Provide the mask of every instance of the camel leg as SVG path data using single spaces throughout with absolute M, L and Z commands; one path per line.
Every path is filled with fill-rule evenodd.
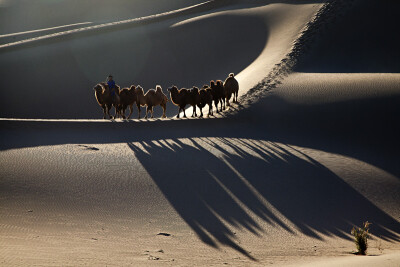
M 214 100 L 214 103 L 217 113 L 219 113 L 218 107 L 218 103 L 219 101 L 218 100 Z
M 112 118 L 116 119 L 117 117 L 118 111 L 116 106 L 114 104 L 115 112 L 114 117 Z
M 179 106 L 178 111 L 178 113 L 176 117 L 179 118 L 180 117 L 180 113 L 181 109 Z
M 115 114 L 114 119 L 117 119 L 119 116 L 119 112 L 118 107 L 115 107 Z
M 119 113 L 122 118 L 125 119 L 125 113 L 126 107 L 125 106 L 121 106 L 119 110 Z
M 106 105 L 107 113 L 109 117 L 109 119 L 112 119 L 112 117 L 110 113 L 110 111 L 111 107 L 108 105 Z
M 192 106 L 193 110 L 192 113 L 192 117 L 196 117 L 197 116 L 196 111 L 196 107 L 194 106 Z
M 126 108 L 128 107 L 124 106 L 121 110 L 121 114 L 123 119 L 126 119 L 125 112 L 126 114 Z
M 103 111 L 104 115 L 103 114 L 103 119 L 106 119 L 106 106 L 104 106 L 106 105 L 102 106 Z
M 129 105 L 129 108 L 130 112 L 128 116 L 128 118 L 129 120 L 133 112 L 133 105 Z
M 184 117 L 185 118 L 187 118 L 185 113 L 185 109 L 183 107 Z
M 126 119 L 125 113 L 126 115 L 126 110 L 128 107 L 126 104 L 123 108 L 122 112 L 123 118 L 124 119 Z
M 138 114 L 138 119 L 140 119 L 141 113 L 140 104 L 137 104 Z
M 149 118 L 148 117 L 148 113 L 149 109 L 147 105 L 146 107 L 146 112 L 145 119 Z
M 200 112 L 200 117 L 203 117 L 202 107 L 201 109 L 199 106 Z
M 164 105 L 162 106 L 163 110 L 163 113 L 162 118 L 166 118 L 166 105 Z
M 151 110 L 151 118 L 154 118 L 153 113 L 153 108 L 155 107 L 151 107 L 150 112 Z

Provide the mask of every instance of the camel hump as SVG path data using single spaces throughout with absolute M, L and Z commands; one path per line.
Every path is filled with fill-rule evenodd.
M 230 77 L 234 78 L 232 77 L 234 77 L 234 73 L 230 73 L 229 76 Z
M 144 89 L 139 85 L 136 87 L 136 91 L 140 93 L 144 93 Z
M 154 89 L 149 89 L 146 93 L 145 95 L 149 96 L 152 95 L 156 95 L 156 90 Z
M 185 88 L 181 88 L 179 91 L 180 94 L 185 95 L 189 93 L 189 90 Z
M 162 92 L 162 87 L 160 85 L 156 85 L 156 92 Z

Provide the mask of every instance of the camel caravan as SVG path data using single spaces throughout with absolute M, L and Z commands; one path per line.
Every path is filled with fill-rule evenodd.
M 138 119 L 141 119 L 141 107 L 146 107 L 146 113 L 144 118 L 147 119 L 149 111 L 151 114 L 151 118 L 154 118 L 153 113 L 153 108 L 157 106 L 161 106 L 163 110 L 162 118 L 166 118 L 166 106 L 169 99 L 163 92 L 161 86 L 157 85 L 155 89 L 149 89 L 145 94 L 143 88 L 139 85 L 132 85 L 121 89 L 112 79 L 111 74 L 105 82 L 98 83 L 94 88 L 96 100 L 102 109 L 104 114 L 103 119 L 108 115 L 110 119 L 118 119 L 116 118 L 128 119 L 132 116 L 133 110 L 133 106 L 135 103 L 138 110 Z M 178 107 L 177 119 L 180 117 L 180 112 L 183 111 L 183 117 L 186 117 L 185 106 L 192 106 L 193 110 L 192 117 L 197 117 L 197 106 L 200 111 L 199 117 L 203 117 L 203 108 L 208 107 L 208 116 L 213 116 L 213 103 L 217 113 L 221 112 L 230 106 L 230 100 L 233 96 L 233 102 L 237 104 L 238 100 L 239 85 L 232 72 L 223 83 L 221 80 L 214 81 L 210 81 L 210 85 L 204 85 L 200 90 L 197 86 L 190 89 L 183 88 L 178 89 L 175 85 L 167 89 L 170 94 L 171 102 Z M 115 115 L 111 117 L 110 110 L 115 107 Z M 125 116 L 127 107 L 130 111 L 128 117 Z

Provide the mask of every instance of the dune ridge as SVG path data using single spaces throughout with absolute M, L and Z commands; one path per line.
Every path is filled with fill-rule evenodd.
M 16 46 L 47 39 L 53 38 L 57 38 L 77 33 L 103 29 L 105 28 L 116 27 L 123 25 L 135 23 L 149 23 L 163 19 L 167 19 L 171 16 L 177 15 L 181 15 L 190 12 L 198 12 L 200 7 L 203 8 L 209 8 L 210 4 L 216 0 L 210 0 L 202 3 L 172 11 L 142 17 L 113 22 L 100 24 L 64 31 L 54 33 L 31 38 L 22 40 L 15 42 L 6 43 L 0 45 L 0 49 Z M 15 35 L 17 34 L 8 34 L 4 35 L 0 35 L 0 37 L 6 37 Z M 28 33 L 37 32 L 42 30 L 33 31 L 25 32 L 23 33 Z M 68 27 L 66 26 L 61 26 L 57 28 Z M 83 24 L 85 23 L 73 24 L 76 25 Z M 55 27 L 48 29 L 53 29 L 57 27 Z
M 53 119 L 0 119 L 0 214 L 0 265 L 65 265 L 208 266 L 230 265 L 239 266 L 294 265 L 392 266 L 398 262 L 400 247 L 400 168 L 398 164 L 400 100 L 399 73 L 300 73 L 295 70 L 313 50 L 309 47 L 323 44 L 323 33 L 330 30 L 337 16 L 349 16 L 347 5 L 357 8 L 364 1 L 334 1 L 294 5 L 271 0 L 255 6 L 243 3 L 172 19 L 151 27 L 159 27 L 156 36 L 188 37 L 183 32 L 193 30 L 202 38 L 202 31 L 214 33 L 236 21 L 237 28 L 245 22 L 260 29 L 245 35 L 247 28 L 236 29 L 242 36 L 254 38 L 255 47 L 242 46 L 246 55 L 237 55 L 241 62 L 233 70 L 243 86 L 241 105 L 235 105 L 215 119 L 164 119 L 119 121 L 63 118 Z M 182 64 L 181 57 L 163 57 L 158 54 L 163 60 L 167 59 L 170 74 L 181 70 L 176 66 L 191 68 L 200 78 L 172 79 L 187 84 L 200 83 L 212 76 L 225 77 L 227 66 L 215 61 L 210 72 L 202 72 L 200 67 Z M 355 248 L 349 230 L 367 220 L 372 221 L 369 256 L 362 257 L 351 255 Z M 219 47 L 217 42 L 204 47 L 209 55 L 216 56 L 224 50 L 213 51 L 211 47 Z M 94 45 L 108 40 L 96 37 L 88 44 L 98 53 Z M 177 48 L 182 58 L 190 55 L 183 44 Z M 79 38 L 65 45 L 83 45 Z M 237 36 L 230 33 L 222 47 Z M 60 115 L 54 106 L 47 106 L 53 113 Z M 59 43 L 55 48 L 64 49 L 65 44 Z M 108 37 L 124 36 L 111 32 Z M 35 118 L 46 118 L 37 111 Z M 171 81 L 165 78 L 163 88 Z M 12 97 L 3 94 L 2 101 Z

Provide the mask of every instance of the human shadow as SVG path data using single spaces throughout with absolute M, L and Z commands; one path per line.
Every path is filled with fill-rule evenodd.
M 246 230 L 255 236 L 265 234 L 260 220 L 275 227 L 280 227 L 293 234 L 297 230 L 310 237 L 321 239 L 325 236 L 336 236 L 349 239 L 348 234 L 352 227 L 366 220 L 372 221 L 374 225 L 373 232 L 386 240 L 399 241 L 400 223 L 384 212 L 328 169 L 308 156 L 287 145 L 282 145 L 260 139 L 199 137 L 194 138 L 161 139 L 148 142 L 144 141 L 128 143 L 135 155 L 181 218 L 185 221 L 204 243 L 217 248 L 221 245 L 226 245 L 255 260 L 245 248 L 241 247 L 232 229 Z M 282 217 L 288 219 L 293 226 L 286 224 Z

